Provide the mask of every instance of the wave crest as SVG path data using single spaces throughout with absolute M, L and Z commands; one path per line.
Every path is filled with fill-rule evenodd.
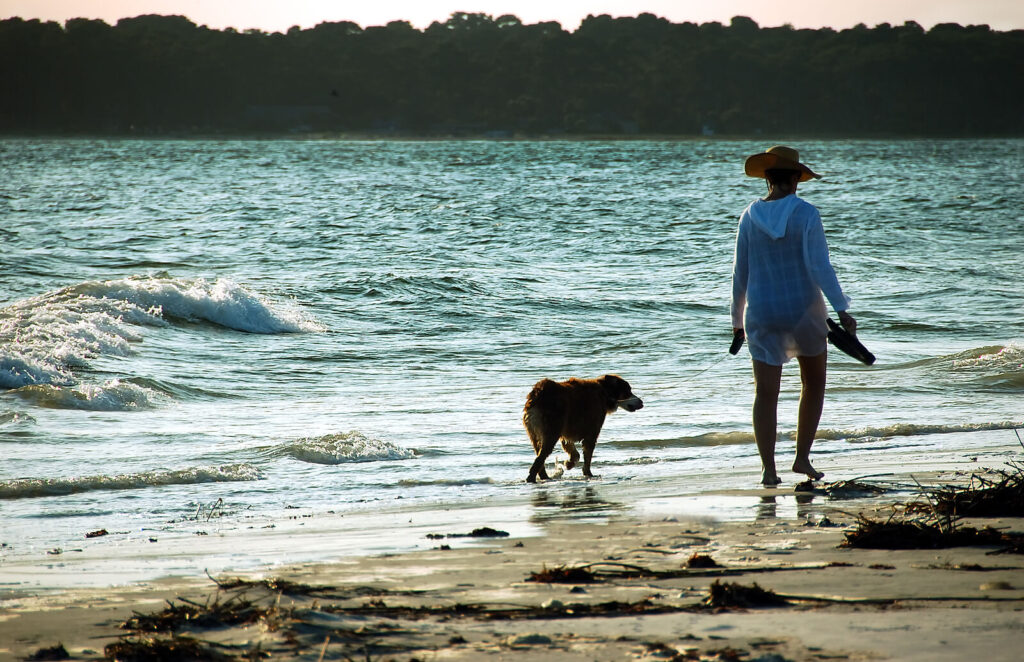
M 306 438 L 297 440 L 288 444 L 281 449 L 282 454 L 304 462 L 327 465 L 333 465 L 354 462 L 363 462 L 410 459 L 416 455 L 414 451 L 401 447 L 389 442 L 369 437 L 358 431 L 351 431 L 346 433 L 332 434 L 314 438 Z
M 173 485 L 260 480 L 263 476 L 258 468 L 250 464 L 234 464 L 215 467 L 196 467 L 173 471 L 153 471 L 140 473 L 62 478 L 30 479 L 19 479 L 0 482 L 0 499 L 12 499 L 57 496 L 100 490 L 124 490 Z
M 878 438 L 956 433 L 961 432 L 975 432 L 1005 430 L 1020 428 L 1024 426 L 1023 422 L 1003 421 L 994 422 L 959 424 L 927 424 L 899 423 L 886 426 L 857 428 L 853 430 L 819 430 L 815 439 L 836 440 L 866 438 Z
M 168 327 L 168 318 L 199 322 L 203 321 L 243 332 L 269 334 L 320 331 L 322 327 L 296 310 L 282 308 L 224 278 L 210 283 L 202 279 L 181 279 L 165 277 L 132 277 L 113 281 L 90 281 L 17 302 L 0 310 L 0 388 L 11 389 L 32 385 L 49 384 L 60 386 L 76 385 L 73 369 L 89 367 L 94 359 L 105 356 L 131 356 L 134 352 L 132 344 L 144 339 L 139 327 Z
M 299 311 L 283 309 L 228 279 L 220 278 L 210 283 L 201 278 L 185 279 L 160 277 L 132 278 L 101 282 L 85 282 L 67 290 L 80 296 L 125 301 L 139 309 L 154 311 L 161 315 L 192 321 L 204 321 L 235 330 L 260 334 L 294 333 L 323 330 L 320 325 L 302 315 Z
M 154 408 L 153 399 L 158 393 L 145 387 L 116 379 L 100 385 L 82 385 L 76 388 L 46 384 L 24 386 L 13 391 L 14 394 L 39 406 L 57 409 L 69 409 L 91 411 L 127 411 Z

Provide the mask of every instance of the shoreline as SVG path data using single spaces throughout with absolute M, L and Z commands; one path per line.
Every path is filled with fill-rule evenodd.
M 548 527 L 563 522 L 601 523 L 619 518 L 654 520 L 670 518 L 740 522 L 769 517 L 786 519 L 815 517 L 833 507 L 842 507 L 830 495 L 793 492 L 800 476 L 788 473 L 779 489 L 761 488 L 758 460 L 752 453 L 737 460 L 723 460 L 719 470 L 619 475 L 598 465 L 598 479 L 585 481 L 577 470 L 553 481 L 530 486 L 520 480 L 493 485 L 483 500 L 439 498 L 424 502 L 396 497 L 368 504 L 291 506 L 281 509 L 250 510 L 236 507 L 227 512 L 168 521 L 135 521 L 121 517 L 80 518 L 59 537 L 47 536 L 30 539 L 32 518 L 15 518 L 0 545 L 0 604 L 6 599 L 73 589 L 104 589 L 172 577 L 227 573 L 252 573 L 290 566 L 381 554 L 410 553 L 434 546 L 427 534 L 470 530 L 485 526 L 503 530 L 520 539 L 543 536 Z M 958 474 L 1001 465 L 1018 454 L 1020 447 L 1001 430 L 963 433 L 933 444 L 926 454 L 920 446 L 874 458 L 869 470 L 866 455 L 847 451 L 845 442 L 821 441 L 816 448 L 828 481 L 866 480 L 886 488 L 880 496 L 860 495 L 849 507 L 872 507 L 883 502 L 910 498 L 920 492 L 919 481 L 927 485 L 958 480 Z M 790 454 L 792 443 L 783 441 L 778 452 Z M 88 535 L 102 529 L 109 533 L 96 538 Z
M 1016 659 L 1014 648 L 1024 626 L 1024 559 L 1014 553 L 990 557 L 991 546 L 925 550 L 875 550 L 838 547 L 859 513 L 885 514 L 897 497 L 826 499 L 807 492 L 803 509 L 769 508 L 770 502 L 801 495 L 789 489 L 736 490 L 766 504 L 752 520 L 726 521 L 670 514 L 672 508 L 611 515 L 594 520 L 560 517 L 535 523 L 535 530 L 482 541 L 466 538 L 426 539 L 423 550 L 372 554 L 222 573 L 202 571 L 123 586 L 73 588 L 0 600 L 0 660 L 20 659 L 61 643 L 73 659 L 102 659 L 104 647 L 128 634 L 118 626 L 135 613 L 151 614 L 173 604 L 251 603 L 267 610 L 257 621 L 215 628 L 185 627 L 176 633 L 236 659 L 256 646 L 276 659 L 481 659 L 579 660 L 646 659 L 731 659 L 723 651 L 745 651 L 744 660 L 911 660 Z M 714 581 L 767 588 L 790 601 L 785 607 L 701 608 Z M 573 584 L 524 581 L 532 574 L 563 567 L 587 567 L 601 575 L 600 581 Z M 1024 533 L 1024 517 L 967 521 L 970 525 Z M 281 532 L 293 545 L 324 544 L 314 532 Z M 710 556 L 721 568 L 686 568 L 693 555 Z M 662 574 L 640 577 L 620 576 L 630 567 Z M 926 479 L 926 485 L 949 484 L 950 473 Z M 409 536 L 452 523 L 419 524 Z M 251 583 L 231 589 L 228 580 L 241 576 Z M 167 632 L 132 639 L 172 640 Z

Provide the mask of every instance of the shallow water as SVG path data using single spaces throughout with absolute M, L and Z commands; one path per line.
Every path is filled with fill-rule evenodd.
M 0 142 L 0 261 L 0 508 L 2 559 L 16 559 L 81 545 L 85 532 L 106 528 L 127 542 L 192 534 L 199 523 L 226 536 L 314 515 L 352 551 L 400 548 L 423 541 L 396 524 L 405 514 L 449 527 L 491 519 L 524 533 L 548 516 L 682 509 L 713 517 L 756 516 L 758 508 L 700 496 L 758 480 L 749 426 L 749 360 L 729 356 L 729 279 L 735 223 L 742 208 L 763 192 L 763 183 L 742 176 L 742 159 L 764 145 L 741 141 L 533 142 L 156 141 L 10 140 Z M 1018 455 L 1024 385 L 1023 141 L 819 141 L 798 145 L 824 180 L 803 185 L 800 194 L 821 209 L 839 278 L 852 300 L 862 339 L 879 358 L 870 369 L 834 352 L 815 462 L 833 478 L 980 461 L 992 466 Z M 597 376 L 609 371 L 625 376 L 647 403 L 643 411 L 610 416 L 595 455 L 596 481 L 582 481 L 577 470 L 542 488 L 522 484 L 533 454 L 519 421 L 526 392 L 541 377 Z M 780 410 L 781 454 L 791 452 L 798 378 L 789 366 Z M 270 562 L 339 552 L 312 548 L 248 556 Z

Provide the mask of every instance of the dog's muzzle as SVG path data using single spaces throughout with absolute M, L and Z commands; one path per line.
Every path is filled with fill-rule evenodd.
M 633 412 L 643 408 L 643 403 L 641 399 L 635 395 L 626 399 L 618 401 L 618 406 L 626 411 Z

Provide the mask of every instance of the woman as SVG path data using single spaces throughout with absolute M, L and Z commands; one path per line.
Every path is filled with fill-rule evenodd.
M 856 322 L 848 313 L 849 300 L 841 289 L 832 266 L 820 216 L 816 208 L 796 196 L 798 183 L 821 177 L 800 162 L 797 150 L 779 145 L 745 160 L 746 175 L 766 179 L 769 195 L 750 204 L 741 215 L 736 238 L 731 306 L 734 334 L 746 336 L 753 363 L 755 398 L 753 408 L 754 434 L 762 464 L 762 485 L 775 486 L 782 482 L 776 471 L 775 454 L 778 398 L 783 364 L 795 356 L 799 362 L 802 386 L 799 404 L 795 459 L 791 469 L 816 481 L 824 475 L 812 466 L 809 455 L 823 408 L 826 377 L 827 314 L 823 292 L 846 330 L 855 334 Z

